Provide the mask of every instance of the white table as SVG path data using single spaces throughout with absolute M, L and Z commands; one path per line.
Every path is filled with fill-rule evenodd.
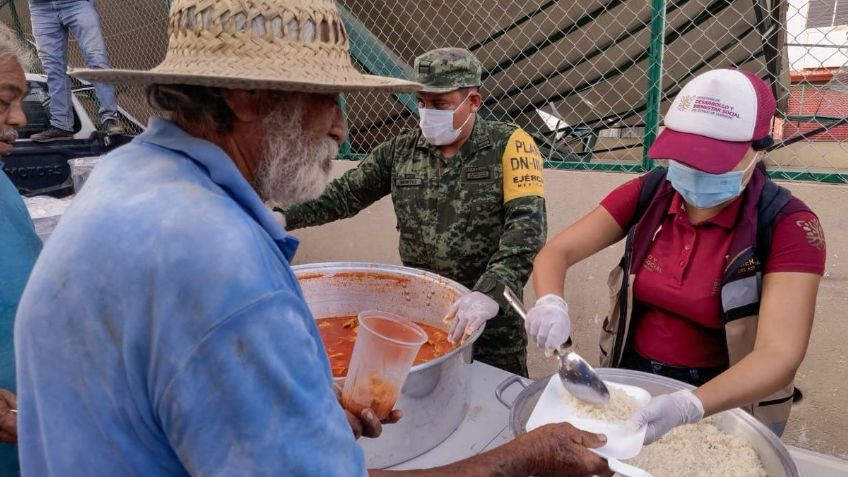
M 420 456 L 391 468 L 395 470 L 429 468 L 457 461 L 482 452 L 507 442 L 513 438 L 509 425 L 509 410 L 499 403 L 495 397 L 495 388 L 512 374 L 485 364 L 475 362 L 471 387 L 471 400 L 468 414 L 455 433 L 438 446 Z M 791 456 L 795 461 L 802 477 L 848 477 L 848 461 L 833 457 L 793 447 L 787 446 Z M 522 388 L 516 385 L 507 390 L 505 397 L 509 401 L 516 397 Z

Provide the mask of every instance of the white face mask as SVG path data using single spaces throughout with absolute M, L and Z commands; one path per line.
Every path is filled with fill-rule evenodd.
M 454 110 L 442 110 L 423 108 L 419 108 L 420 122 L 419 122 L 424 138 L 431 144 L 435 146 L 441 146 L 451 144 L 456 141 L 460 134 L 462 129 L 468 121 L 474 114 L 470 114 L 459 128 L 455 129 L 453 127 L 454 113 L 469 99 L 469 94 Z

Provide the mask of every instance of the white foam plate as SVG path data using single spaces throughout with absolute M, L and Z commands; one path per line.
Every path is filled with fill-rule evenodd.
M 567 422 L 578 428 L 586 431 L 604 434 L 607 438 L 607 444 L 600 448 L 595 449 L 596 453 L 608 459 L 612 458 L 624 460 L 632 458 L 639 454 L 643 445 L 647 427 L 635 427 L 631 422 L 617 423 L 604 422 L 581 415 L 572 407 L 568 392 L 563 385 L 558 375 L 554 374 L 548 383 L 527 422 L 526 429 L 529 431 L 550 423 L 556 423 Z M 605 381 L 608 388 L 618 389 L 626 393 L 636 401 L 639 409 L 647 405 L 652 396 L 645 390 L 638 387 Z

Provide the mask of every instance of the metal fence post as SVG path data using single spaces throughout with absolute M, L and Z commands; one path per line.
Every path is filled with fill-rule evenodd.
M 643 145 L 643 167 L 646 171 L 652 169 L 654 165 L 652 160 L 648 158 L 647 151 L 656 139 L 659 127 L 660 115 L 660 105 L 662 97 L 663 56 L 665 44 L 665 33 L 666 5 L 665 0 L 652 0 L 651 31 L 651 39 L 649 49 L 649 62 L 646 103 L 645 123 Z

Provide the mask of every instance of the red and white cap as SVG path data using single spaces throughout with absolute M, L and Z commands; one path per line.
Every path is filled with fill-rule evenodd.
M 648 157 L 655 159 L 671 159 L 707 173 L 718 174 L 728 172 L 737 166 L 753 142 L 764 138 L 770 134 L 772 121 L 776 108 L 776 101 L 770 87 L 763 80 L 751 73 L 734 69 L 718 69 L 698 75 L 682 88 L 674 100 L 664 119 L 665 128 L 648 151 Z

